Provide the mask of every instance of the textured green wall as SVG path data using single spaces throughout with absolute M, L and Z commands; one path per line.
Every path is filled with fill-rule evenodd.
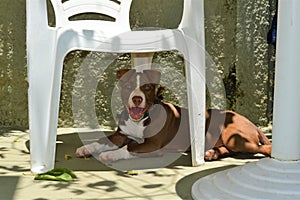
M 26 43 L 25 26 L 26 19 L 25 18 L 25 0 L 1 0 L 0 5 L 0 126 L 10 126 L 27 127 L 28 122 L 27 101 L 27 91 L 28 85 L 26 79 L 27 75 L 26 64 L 26 54 L 25 47 Z
M 269 1 L 275 3 L 275 1 L 262 0 L 258 1 L 239 0 L 237 5 L 236 46 L 236 71 L 238 79 L 240 83 L 239 90 L 240 95 L 237 99 L 236 109 L 240 112 L 246 115 L 255 122 L 266 124 L 271 119 L 272 111 L 273 87 L 274 65 L 274 50 L 273 45 L 268 45 L 266 41 L 266 34 L 269 29 L 269 22 L 271 21 L 270 17 L 275 5 L 269 5 Z
M 275 1 L 263 0 L 252 1 L 246 0 L 213 0 L 211 1 L 205 0 L 206 44 L 206 49 L 214 61 L 219 71 L 223 78 L 226 90 L 227 100 L 227 108 L 233 109 L 245 115 L 257 124 L 264 125 L 269 124 L 272 120 L 273 88 L 274 64 L 274 46 L 267 44 L 266 38 L 275 9 Z M 218 105 L 214 105 L 211 107 L 218 107 Z
M 266 43 L 266 36 L 274 9 L 274 1 L 264 0 L 251 1 L 247 0 L 205 0 L 206 50 L 213 60 L 217 67 L 217 71 L 224 80 L 228 98 L 227 107 L 234 109 L 250 118 L 254 122 L 261 125 L 267 125 L 271 119 L 272 93 L 274 65 L 274 48 Z M 27 89 L 26 46 L 25 36 L 26 30 L 26 19 L 25 0 L 1 0 L 0 7 L 0 126 L 28 127 L 27 100 Z M 132 28 L 147 27 L 155 27 L 172 28 L 178 25 L 182 11 L 182 0 L 135 0 L 132 7 L 131 20 Z M 59 117 L 59 126 L 73 126 L 72 100 L 73 86 L 80 68 L 86 57 L 95 57 L 101 62 L 116 55 L 110 54 L 93 53 L 78 51 L 70 53 L 66 58 L 63 75 L 61 101 Z M 115 126 L 111 119 L 110 104 L 111 91 L 116 81 L 111 78 L 114 74 L 116 69 L 130 65 L 129 55 L 123 55 L 106 70 L 97 90 L 96 110 L 99 117 L 99 123 L 109 126 Z M 177 71 L 182 72 L 183 63 L 182 58 L 175 53 L 161 53 L 155 55 L 154 61 L 169 66 L 174 66 Z M 219 105 L 213 103 L 210 107 L 218 107 Z

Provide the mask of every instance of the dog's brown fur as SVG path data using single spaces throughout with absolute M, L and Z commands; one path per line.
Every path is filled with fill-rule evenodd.
M 209 149 L 205 154 L 205 160 L 213 160 L 217 159 L 221 157 L 229 156 L 231 154 L 240 152 L 245 153 L 261 153 L 267 156 L 271 156 L 271 143 L 261 130 L 257 127 L 245 117 L 235 112 L 231 111 L 211 110 L 206 110 L 206 136 L 208 135 L 219 136 L 213 148 Z

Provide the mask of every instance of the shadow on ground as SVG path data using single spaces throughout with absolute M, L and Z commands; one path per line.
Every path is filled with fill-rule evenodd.
M 194 183 L 199 179 L 211 174 L 228 169 L 238 166 L 236 165 L 229 165 L 227 166 L 214 168 L 201 171 L 191 174 L 179 180 L 176 184 L 176 192 L 179 197 L 183 199 L 192 199 L 191 190 L 193 183 Z
M 19 183 L 19 177 L 17 176 L 1 176 L 0 179 L 0 185 L 1 183 L 0 192 L 0 199 L 5 199 L 10 200 L 8 199 L 13 199 L 15 191 L 17 187 L 18 181 Z
M 67 134 L 58 135 L 57 140 L 55 167 L 62 167 L 71 169 L 75 171 L 108 171 L 112 170 L 122 171 L 144 169 L 149 169 L 165 167 L 170 168 L 174 168 L 177 166 L 192 166 L 191 158 L 189 153 L 185 154 L 179 153 L 166 153 L 162 156 L 140 158 L 132 160 L 119 160 L 121 161 L 105 164 L 104 164 L 99 161 L 94 157 L 84 158 L 76 158 L 74 154 L 77 148 L 83 145 L 83 143 L 78 133 L 71 133 Z M 107 132 L 104 134 L 108 135 L 113 132 Z M 95 134 L 92 132 L 90 133 L 83 133 L 86 134 Z M 99 138 L 93 138 L 96 140 Z

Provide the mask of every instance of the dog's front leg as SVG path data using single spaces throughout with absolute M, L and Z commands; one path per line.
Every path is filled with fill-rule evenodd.
M 128 142 L 128 138 L 124 135 L 119 132 L 119 130 L 113 134 L 106 138 L 102 138 L 97 141 L 87 145 L 85 145 L 77 149 L 75 155 L 78 157 L 86 157 L 90 156 L 94 154 L 98 154 L 102 152 L 115 150 L 123 146 Z
M 118 148 L 118 146 L 111 144 L 105 144 L 97 142 L 93 142 L 93 143 L 86 145 L 83 146 L 79 148 L 77 148 L 75 155 L 78 157 L 86 157 L 90 156 L 94 154 L 98 154 L 105 151 L 113 150 Z
M 128 148 L 127 148 L 129 152 L 134 154 L 143 153 L 150 153 L 161 149 L 162 145 L 161 143 L 157 142 L 157 140 L 153 140 L 151 141 L 148 139 L 146 139 L 145 142 L 140 144 L 136 142 L 132 142 L 128 144 Z
M 135 158 L 137 157 L 133 155 L 127 150 L 127 146 L 125 146 L 121 148 L 116 150 L 103 152 L 98 157 L 100 161 L 105 162 L 113 162 L 119 160 L 130 159 Z
M 110 151 L 102 152 L 99 156 L 99 160 L 103 162 L 111 162 L 119 160 L 124 160 L 131 159 L 139 157 L 145 157 L 160 156 L 163 154 L 160 152 L 156 150 L 159 150 L 161 146 L 160 144 L 154 145 L 154 143 L 150 142 L 148 144 L 148 142 L 140 144 L 132 140 L 131 142 L 130 142 L 125 146 L 119 149 Z

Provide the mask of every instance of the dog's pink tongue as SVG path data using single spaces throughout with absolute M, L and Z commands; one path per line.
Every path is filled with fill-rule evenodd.
M 143 117 L 144 111 L 143 113 L 144 109 L 142 108 L 135 107 L 130 109 L 130 113 L 129 113 L 132 118 L 137 120 Z

